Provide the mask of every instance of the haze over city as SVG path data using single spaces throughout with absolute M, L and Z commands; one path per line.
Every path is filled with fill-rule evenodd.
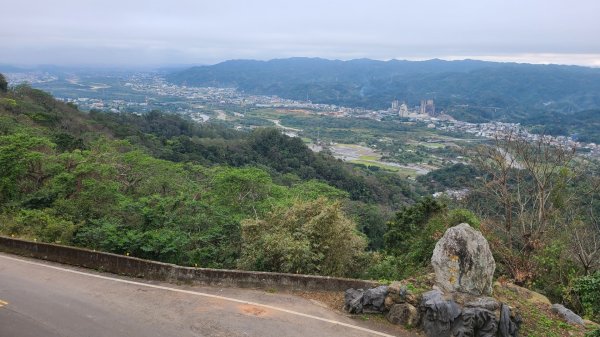
M 571 64 L 600 67 L 600 45 L 597 40 L 600 29 L 597 19 L 600 2 L 592 0 L 581 0 L 574 3 L 560 0 L 422 1 L 319 1 L 313 0 L 290 2 L 263 0 L 249 2 L 228 0 L 215 2 L 179 0 L 175 1 L 82 1 L 66 0 L 44 2 L 24 0 L 3 2 L 3 26 L 11 27 L 0 32 L 1 49 L 0 64 L 33 65 L 38 64 L 124 66 L 146 66 L 188 64 L 211 64 L 230 59 L 265 59 L 301 56 L 341 59 L 368 58 L 384 60 L 393 59 L 418 60 L 436 58 L 452 60 L 469 58 L 496 61 Z

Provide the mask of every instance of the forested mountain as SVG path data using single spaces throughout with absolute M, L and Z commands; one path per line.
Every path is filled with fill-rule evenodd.
M 600 143 L 600 109 L 593 109 L 575 112 L 550 112 L 533 114 L 523 119 L 522 123 L 532 126 L 532 131 L 552 135 L 570 135 L 578 141 Z
M 298 179 L 304 180 L 315 179 L 329 184 L 347 192 L 352 200 L 370 203 L 376 203 L 396 208 L 414 198 L 414 192 L 405 180 L 396 175 L 365 170 L 343 162 L 325 153 L 314 153 L 298 138 L 291 138 L 272 128 L 257 129 L 252 132 L 242 132 L 211 124 L 200 125 L 172 114 L 165 114 L 155 111 L 143 116 L 124 114 L 105 113 L 92 111 L 89 116 L 95 122 L 110 129 L 113 135 L 141 145 L 156 157 L 176 162 L 193 162 L 208 166 L 219 165 L 227 165 L 235 167 L 256 166 L 268 172 L 274 179 L 288 184 Z
M 459 119 L 476 122 L 498 119 L 516 121 L 527 121 L 530 117 L 552 112 L 574 112 L 598 108 L 600 104 L 600 69 L 572 66 L 499 63 L 469 60 L 457 61 L 432 60 L 426 61 L 378 61 L 365 59 L 346 61 L 304 58 L 291 58 L 266 61 L 242 60 L 227 61 L 216 65 L 195 67 L 171 74 L 167 80 L 180 84 L 203 86 L 222 86 L 235 87 L 248 93 L 274 95 L 289 98 L 354 107 L 363 107 L 376 109 L 387 108 L 394 99 L 405 101 L 411 106 L 418 105 L 421 99 L 434 98 L 438 109 L 443 109 Z

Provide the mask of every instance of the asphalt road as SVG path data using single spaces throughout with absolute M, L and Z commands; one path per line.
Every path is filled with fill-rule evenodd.
M 303 337 L 336 336 L 412 336 L 396 328 L 380 324 L 373 330 L 373 325 L 352 319 L 312 301 L 288 294 L 273 294 L 261 291 L 228 288 L 179 286 L 161 283 L 153 283 L 44 262 L 0 253 L 0 337 L 67 337 L 126 336 L 130 337 L 203 336 L 299 336 Z

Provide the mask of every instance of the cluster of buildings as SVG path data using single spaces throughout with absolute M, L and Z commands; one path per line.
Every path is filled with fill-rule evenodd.
M 121 99 L 107 99 L 84 97 L 79 97 L 77 98 L 56 98 L 59 100 L 76 104 L 81 109 L 86 111 L 93 110 L 109 111 L 114 113 L 125 112 L 136 113 L 138 114 L 152 110 L 148 102 L 142 102 L 128 101 Z
M 426 114 L 432 116 L 436 116 L 436 113 L 434 101 L 431 99 L 427 99 L 429 100 L 421 100 L 419 110 L 420 114 Z
M 534 134 L 529 132 L 518 123 L 493 122 L 483 123 L 471 123 L 456 120 L 440 111 L 436 111 L 433 99 L 421 100 L 419 106 L 409 109 L 405 103 L 401 103 L 397 100 L 392 101 L 391 107 L 388 111 L 401 117 L 408 118 L 413 121 L 418 121 L 426 123 L 428 128 L 464 134 L 472 134 L 477 137 L 492 139 L 499 138 L 510 135 L 516 136 L 531 142 L 537 142 L 541 140 L 548 144 L 582 150 L 582 154 L 589 157 L 600 158 L 600 145 L 593 143 L 586 143 L 580 142 L 568 136 L 555 136 Z
M 7 79 L 10 85 L 14 85 L 22 83 L 36 84 L 55 81 L 59 78 L 54 75 L 47 72 L 33 71 L 35 72 L 14 72 L 6 73 Z
M 533 142 L 543 137 L 550 144 L 573 147 L 584 150 L 588 156 L 600 158 L 600 145 L 593 143 L 582 143 L 565 136 L 543 136 L 530 133 L 519 124 L 498 122 L 482 123 L 469 123 L 455 120 L 441 111 L 437 110 L 433 99 L 420 100 L 420 104 L 411 108 L 404 102 L 394 99 L 389 109 L 381 110 L 372 110 L 361 108 L 351 108 L 328 104 L 322 104 L 281 98 L 276 96 L 250 95 L 240 92 L 234 88 L 200 87 L 181 86 L 169 83 L 159 74 L 140 73 L 129 75 L 124 81 L 124 91 L 130 90 L 133 94 L 130 100 L 122 99 L 90 97 L 80 97 L 62 100 L 74 103 L 84 110 L 98 109 L 103 111 L 141 113 L 155 109 L 185 114 L 200 122 L 206 122 L 210 117 L 205 113 L 217 106 L 238 106 L 242 112 L 245 107 L 266 108 L 301 109 L 312 113 L 340 117 L 349 117 L 381 120 L 385 117 L 396 116 L 426 123 L 429 128 L 438 130 L 472 134 L 477 137 L 494 138 L 511 133 Z M 10 74 L 9 79 L 13 84 L 25 82 L 36 84 L 58 80 L 56 76 L 45 73 L 24 73 L 22 74 Z
M 411 117 L 411 115 L 418 115 L 438 116 L 442 113 L 436 110 L 434 100 L 432 99 L 421 100 L 420 105 L 413 108 L 409 108 L 405 102 L 400 103 L 400 100 L 394 99 L 391 104 L 391 108 L 387 111 L 398 115 L 399 117 L 404 118 Z
M 466 198 L 469 195 L 470 191 L 467 187 L 462 189 L 448 189 L 442 192 L 436 192 L 431 195 L 435 198 L 447 197 L 456 200 L 462 200 Z
M 337 110 L 336 106 L 324 104 L 317 104 L 310 102 L 305 102 L 281 98 L 276 96 L 254 95 L 244 94 L 233 88 L 207 87 L 195 87 L 181 86 L 166 82 L 160 75 L 156 75 L 149 78 L 138 79 L 134 78 L 125 84 L 133 90 L 161 96 L 167 96 L 176 97 L 192 101 L 199 101 L 219 105 L 252 106 L 266 108 L 300 108 L 320 110 Z
M 473 134 L 474 136 L 491 139 L 506 137 L 510 135 L 521 138 L 533 143 L 541 140 L 548 144 L 558 146 L 583 150 L 583 155 L 591 157 L 600 158 L 600 145 L 593 143 L 587 143 L 579 142 L 571 137 L 565 136 L 555 136 L 535 134 L 528 131 L 518 123 L 491 122 L 485 123 L 471 123 L 454 120 L 433 120 L 436 129 L 444 131 Z

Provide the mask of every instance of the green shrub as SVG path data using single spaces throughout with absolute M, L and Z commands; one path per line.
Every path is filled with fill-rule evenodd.
M 393 219 L 388 224 L 388 230 L 384 236 L 386 250 L 393 255 L 399 255 L 407 253 L 413 245 L 416 237 L 421 236 L 428 221 L 433 217 L 439 214 L 443 214 L 447 212 L 446 205 L 428 196 L 412 206 L 406 207 L 400 210 Z
M 375 279 L 381 281 L 385 280 L 388 281 L 394 280 L 398 280 L 402 278 L 401 265 L 399 262 L 400 260 L 394 256 L 390 255 L 386 255 L 379 253 L 372 253 L 369 267 L 366 272 L 365 278 Z
M 262 219 L 257 218 L 244 220 L 242 224 L 242 255 L 239 261 L 239 267 L 243 269 L 338 276 L 355 276 L 360 275 L 360 261 L 366 247 L 366 239 L 356 230 L 356 224 L 343 213 L 339 202 L 331 202 L 323 198 L 312 201 L 298 201 L 291 207 L 280 207 L 269 213 Z
M 585 337 L 600 337 L 600 329 L 599 329 L 586 333 Z
M 536 276 L 528 286 L 545 295 L 554 303 L 563 301 L 567 299 L 563 297 L 568 291 L 568 283 L 579 275 L 581 271 L 573 261 L 567 257 L 566 246 L 565 242 L 557 239 L 546 243 L 542 248 L 538 250 L 532 255 L 531 260 L 534 264 Z
M 593 320 L 600 320 L 600 271 L 594 274 L 578 278 L 574 283 L 573 288 L 579 299 L 583 308 L 585 316 Z
M 52 214 L 46 210 L 33 210 L 21 210 L 17 216 L 13 220 L 5 225 L 3 231 L 10 235 L 20 236 L 34 239 L 46 242 L 66 243 L 70 243 L 77 226 L 71 221 L 63 219 Z
M 474 214 L 467 210 L 461 209 L 448 210 L 445 204 L 435 199 L 428 197 L 416 204 L 401 210 L 392 221 L 388 223 L 389 230 L 384 237 L 388 254 L 394 257 L 394 264 L 386 259 L 374 271 L 384 272 L 386 277 L 397 275 L 404 277 L 419 273 L 428 267 L 436 243 L 443 235 L 448 228 L 464 222 L 479 230 L 480 221 Z M 389 272 L 393 265 L 399 266 L 395 272 Z
M 179 264 L 188 264 L 186 252 L 189 248 L 189 237 L 183 232 L 177 229 L 165 228 L 143 231 L 116 224 L 106 219 L 93 220 L 79 230 L 74 240 L 76 244 L 86 247 L 121 254 L 128 254 L 137 257 Z

